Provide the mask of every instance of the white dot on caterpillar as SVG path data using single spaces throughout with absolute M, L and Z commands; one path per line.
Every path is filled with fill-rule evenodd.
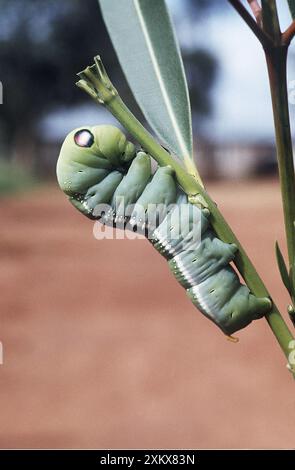
M 294 366 L 293 366 L 289 363 L 288 362 L 286 366 L 289 371 L 294 374 L 295 373 L 295 369 Z

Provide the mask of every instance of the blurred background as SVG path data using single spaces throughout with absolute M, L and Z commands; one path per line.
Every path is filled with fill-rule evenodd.
M 96 105 L 74 85 L 76 73 L 91 63 L 94 55 L 100 54 L 113 81 L 130 107 L 142 119 L 122 74 L 102 20 L 97 0 L 0 0 L 0 74 L 2 102 L 0 106 L 0 313 L 4 363 L 0 367 L 0 447 L 155 448 L 294 448 L 295 405 L 293 383 L 285 368 L 285 360 L 263 319 L 238 334 L 241 342 L 233 344 L 195 310 L 170 274 L 165 263 L 144 240 L 95 240 L 93 233 L 93 224 L 76 213 L 56 186 L 55 167 L 60 146 L 66 134 L 76 126 L 115 122 L 112 117 Z M 263 54 L 255 38 L 227 2 L 196 0 L 167 0 L 179 38 L 189 85 L 193 114 L 196 160 L 209 190 L 246 248 L 280 307 L 285 311 L 288 300 L 281 285 L 275 262 L 274 243 L 277 238 L 284 251 L 284 234 L 276 162 L 270 97 Z M 295 99 L 294 45 L 290 48 L 289 79 L 291 120 L 293 124 Z M 283 30 L 291 22 L 285 2 L 278 2 Z

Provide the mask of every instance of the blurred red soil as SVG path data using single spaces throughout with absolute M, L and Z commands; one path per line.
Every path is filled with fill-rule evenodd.
M 165 262 L 145 240 L 95 240 L 92 233 L 93 224 L 76 212 L 56 188 L 45 188 L 20 197 L 0 201 L 1 226 L 0 237 L 0 307 L 1 323 L 0 336 L 4 349 L 4 365 L 0 366 L 0 448 L 7 448 L 221 448 L 294 448 L 295 400 L 294 381 L 285 366 L 286 362 L 265 321 L 261 320 L 239 333 L 240 343 L 229 343 L 216 327 L 198 313 L 167 269 Z M 283 247 L 283 234 L 280 198 L 277 184 L 269 182 L 233 183 L 208 185 L 210 190 L 241 239 L 280 306 L 284 309 L 288 299 L 282 289 L 274 259 L 274 242 L 277 238 Z

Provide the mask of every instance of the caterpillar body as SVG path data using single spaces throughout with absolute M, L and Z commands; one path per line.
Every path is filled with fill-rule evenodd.
M 237 249 L 235 245 L 225 243 L 218 238 L 210 226 L 209 211 L 198 207 L 189 203 L 187 197 L 178 186 L 171 167 L 159 167 L 153 175 L 150 156 L 142 151 L 136 152 L 135 147 L 120 130 L 112 126 L 96 126 L 76 129 L 67 136 L 62 146 L 57 165 L 57 176 L 60 187 L 67 195 L 70 201 L 78 210 L 91 219 L 100 219 L 104 224 L 114 223 L 118 226 L 133 229 L 138 226 L 146 236 L 148 230 L 151 235 L 148 238 L 158 252 L 167 260 L 170 269 L 179 283 L 183 286 L 192 302 L 203 314 L 214 322 L 227 336 L 246 326 L 253 320 L 263 317 L 271 308 L 270 298 L 258 298 L 252 294 L 246 285 L 241 284 L 238 276 L 230 264 L 233 260 Z M 156 209 L 148 210 L 159 206 L 169 208 L 162 220 Z M 101 214 L 95 210 L 102 204 L 109 204 L 109 209 Z M 131 211 L 126 216 L 125 207 L 132 207 Z M 186 212 L 186 224 L 181 222 Z M 196 241 L 194 233 L 199 233 L 200 237 Z M 125 204 L 117 204 L 118 199 Z M 187 210 L 179 211 L 180 206 Z

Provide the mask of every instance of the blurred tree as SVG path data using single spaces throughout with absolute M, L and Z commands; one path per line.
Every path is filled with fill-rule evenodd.
M 97 0 L 25 0 L 0 0 L 1 13 L 0 20 L 0 46 L 1 80 L 3 84 L 4 103 L 1 107 L 0 123 L 6 144 L 15 146 L 17 153 L 20 146 L 23 159 L 25 153 L 32 154 L 31 144 L 36 140 L 36 124 L 44 114 L 54 107 L 89 101 L 74 85 L 76 73 L 90 63 L 94 55 L 101 53 L 112 78 L 124 96 L 128 93 L 126 83 L 118 66 L 116 57 L 100 14 Z M 205 51 L 188 50 L 184 55 L 194 109 L 206 114 L 210 110 L 208 93 L 212 84 L 217 62 Z M 183 4 L 192 11 L 202 11 L 206 6 L 205 0 L 185 0 Z M 130 92 L 126 100 L 130 103 Z
M 49 110 L 57 105 L 74 103 L 85 98 L 81 92 L 74 86 L 75 74 L 90 62 L 99 49 L 110 49 L 105 62 L 116 60 L 108 40 L 106 31 L 100 17 L 98 5 L 96 0 L 65 0 L 61 2 L 54 0 L 0 0 L 1 7 L 0 28 L 0 48 L 1 80 L 3 84 L 4 103 L 1 108 L 1 123 L 4 128 L 4 134 L 7 138 L 7 143 L 22 147 L 22 151 L 34 140 L 37 121 Z
M 182 52 L 190 94 L 192 109 L 195 118 L 201 118 L 210 114 L 211 110 L 210 91 L 214 82 L 216 77 L 217 67 L 216 59 L 209 53 L 205 50 L 201 49 L 191 50 L 184 50 Z

